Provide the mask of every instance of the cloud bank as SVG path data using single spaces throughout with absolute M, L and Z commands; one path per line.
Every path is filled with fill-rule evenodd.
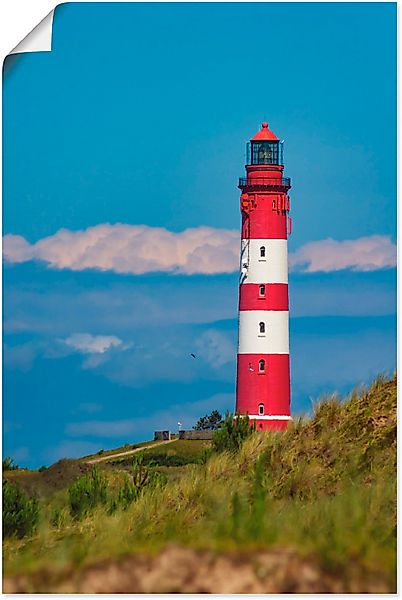
M 373 235 L 352 240 L 337 241 L 329 238 L 329 239 L 308 243 L 289 255 L 289 262 L 291 270 L 311 273 L 316 272 L 329 272 L 350 269 L 356 271 L 373 271 L 396 266 L 396 246 L 388 236 Z
M 79 271 L 90 269 L 137 275 L 154 272 L 163 272 L 188 275 L 199 274 L 211 275 L 238 271 L 239 261 L 239 232 L 235 230 L 216 229 L 202 226 L 175 233 L 163 228 L 122 224 L 101 224 L 84 230 L 72 231 L 63 228 L 53 235 L 31 244 L 21 236 L 9 234 L 4 237 L 3 246 L 5 260 L 10 263 L 21 263 L 33 260 L 45 261 L 52 268 Z M 290 270 L 307 273 L 336 271 L 346 269 L 357 271 L 371 271 L 396 267 L 396 246 L 389 236 L 374 235 L 351 240 L 339 241 L 328 239 L 308 243 L 289 255 Z
M 9 262 L 18 263 L 33 260 L 45 261 L 53 268 L 79 271 L 90 269 L 137 275 L 152 272 L 168 272 L 186 274 L 214 274 L 234 271 L 238 266 L 239 242 L 237 231 L 201 227 L 193 228 L 177 233 L 161 228 L 138 225 L 114 224 L 101 224 L 81 231 L 60 230 L 54 235 L 44 238 L 33 244 L 29 244 L 23 237 L 16 235 L 6 235 L 4 239 L 4 257 Z

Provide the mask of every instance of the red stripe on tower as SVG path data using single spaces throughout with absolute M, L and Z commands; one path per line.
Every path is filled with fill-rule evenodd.
M 240 202 L 242 217 L 242 239 L 240 264 L 239 315 L 239 337 L 237 366 L 236 413 L 249 416 L 256 423 L 257 429 L 285 429 L 290 419 L 290 390 L 288 304 L 288 261 L 287 242 L 290 201 L 287 193 L 291 186 L 290 179 L 283 177 L 283 144 L 268 127 L 268 123 L 263 123 L 262 128 L 247 145 L 246 177 L 239 180 L 239 187 L 242 191 Z

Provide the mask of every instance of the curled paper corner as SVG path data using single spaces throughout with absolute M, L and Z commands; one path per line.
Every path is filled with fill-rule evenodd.
M 52 40 L 53 20 L 55 9 L 53 9 L 11 52 L 9 54 L 16 54 L 28 52 L 35 52 L 52 51 Z

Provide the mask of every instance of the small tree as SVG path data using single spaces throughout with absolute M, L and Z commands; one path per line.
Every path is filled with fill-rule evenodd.
M 107 483 L 106 478 L 102 475 L 97 467 L 93 467 L 90 473 L 79 479 L 69 487 L 68 492 L 69 496 L 70 512 L 73 517 L 79 519 L 91 512 L 97 505 L 106 503 L 107 499 Z
M 222 423 L 222 415 L 217 410 L 213 410 L 210 414 L 200 418 L 197 422 L 193 429 L 198 431 L 203 430 L 217 430 Z
M 9 537 L 14 536 L 21 538 L 32 533 L 35 529 L 37 525 L 39 517 L 39 510 L 37 498 L 29 499 L 22 490 L 18 486 L 7 481 L 3 481 L 3 537 Z
M 120 505 L 125 511 L 133 501 L 137 499 L 139 493 L 138 489 L 132 481 L 131 482 L 127 475 L 123 485 L 120 489 L 118 494 L 117 505 Z
M 215 431 L 213 439 L 213 445 L 216 451 L 220 452 L 225 450 L 232 451 L 237 451 L 240 447 L 245 439 L 255 431 L 255 424 L 250 424 L 249 417 L 238 415 L 237 414 L 235 419 L 232 414 L 227 412 L 225 416 L 225 419 L 221 427 Z
M 166 477 L 153 468 L 153 462 L 146 464 L 142 452 L 133 457 L 131 477 L 126 475 L 123 485 L 119 490 L 117 497 L 112 499 L 109 506 L 108 513 L 112 514 L 120 507 L 125 510 L 135 501 L 137 500 L 145 487 L 163 485 L 166 481 Z

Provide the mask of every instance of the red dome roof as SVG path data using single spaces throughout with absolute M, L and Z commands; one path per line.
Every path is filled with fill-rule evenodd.
M 256 133 L 254 137 L 252 139 L 253 141 L 264 140 L 278 140 L 278 139 L 275 134 L 271 131 L 270 131 L 268 127 L 268 123 L 264 122 L 262 124 L 262 129 Z

